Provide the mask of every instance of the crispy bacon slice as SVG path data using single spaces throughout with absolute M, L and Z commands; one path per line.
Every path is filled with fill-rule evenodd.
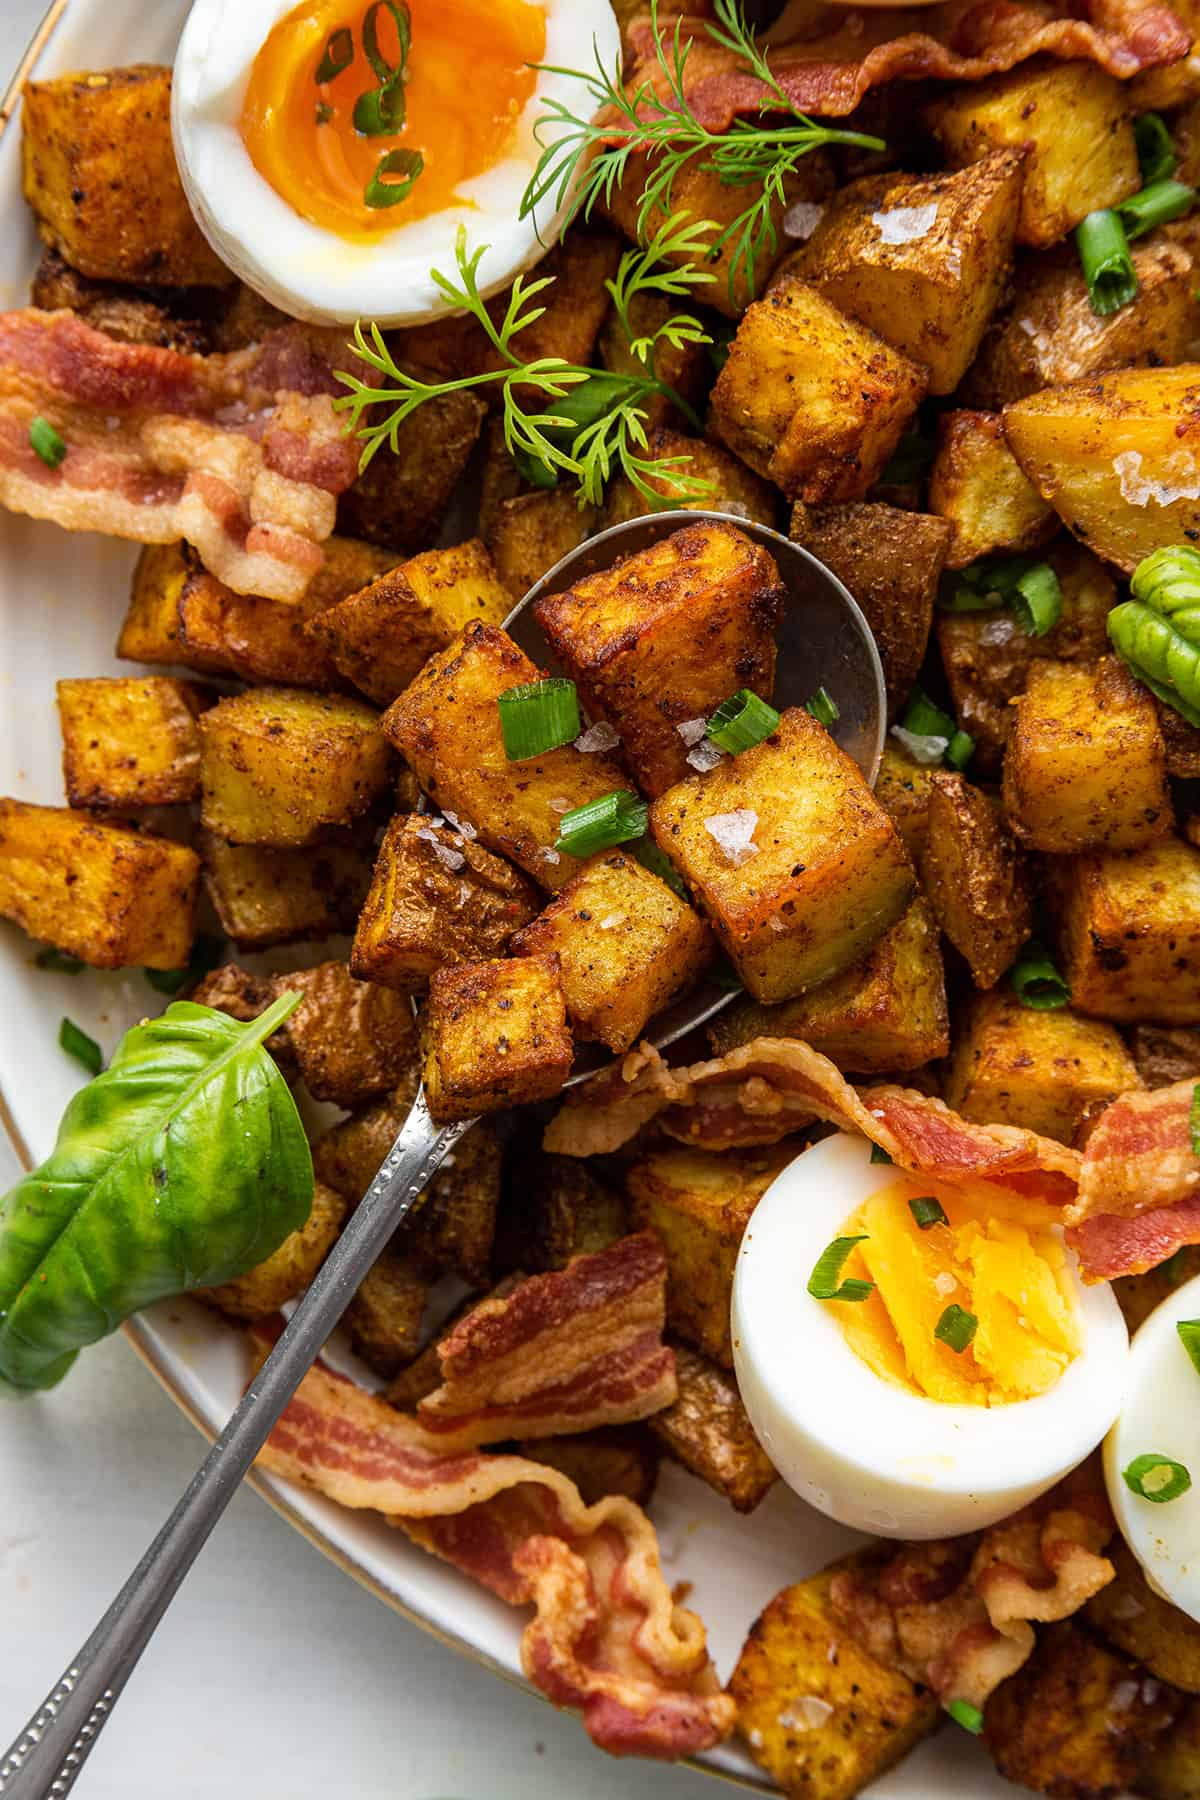
M 1151 1091 L 1133 1091 L 1114 1100 L 1097 1119 L 1085 1145 L 1077 1199 L 1067 1212 L 1068 1242 L 1076 1249 L 1085 1276 L 1093 1281 L 1140 1273 L 1159 1264 L 1181 1247 L 1200 1242 L 1200 1160 L 1192 1149 L 1190 1116 L 1198 1083 L 1189 1078 Z
M 155 345 L 122 343 L 96 330 L 72 313 L 27 309 L 0 315 L 0 505 L 75 530 L 93 530 L 141 542 L 190 541 L 213 574 L 235 591 L 287 602 L 298 601 L 323 559 L 320 545 L 333 529 L 337 496 L 352 483 L 357 454 L 332 408 L 331 360 L 310 333 L 282 329 L 248 350 L 213 356 L 195 356 Z M 47 467 L 30 445 L 30 422 L 44 416 L 68 445 L 59 467 Z

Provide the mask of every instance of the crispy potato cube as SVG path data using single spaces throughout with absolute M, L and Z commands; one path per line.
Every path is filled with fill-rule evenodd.
M 651 808 L 650 825 L 655 839 L 686 882 L 754 998 L 767 1002 L 790 999 L 858 962 L 907 907 L 915 882 L 902 842 L 856 766 L 805 710 L 786 710 L 776 733 L 755 747 L 669 789 Z
M 847 1071 L 855 1074 L 913 1070 L 948 1053 L 949 1025 L 939 930 L 926 900 L 917 898 L 897 923 L 881 937 L 863 961 L 795 999 L 768 1008 L 752 1001 L 739 1001 L 718 1015 L 709 1031 L 716 1055 L 764 1036 L 794 1038 L 804 1041 Z
M 632 1047 L 645 1027 L 675 996 L 693 983 L 712 959 L 715 947 L 710 932 L 692 908 L 633 856 L 616 849 L 592 857 L 534 921 L 521 930 L 511 945 L 517 956 L 556 952 L 572 1030 L 581 1038 L 601 1041 L 618 1055 Z
M 926 847 L 920 863 L 921 881 L 944 934 L 966 960 L 977 988 L 991 989 L 1010 966 L 1032 930 L 1032 908 L 1027 868 L 991 798 L 959 775 L 944 771 L 936 773 L 931 783 Z
M 779 1477 L 756 1436 L 733 1378 L 716 1364 L 679 1343 L 673 1346 L 678 1387 L 677 1401 L 648 1421 L 650 1429 L 671 1457 L 728 1500 L 736 1512 L 749 1513 L 759 1505 Z
M 1172 1728 L 1157 1739 L 1139 1770 L 1137 1792 L 1151 1800 L 1200 1800 L 1200 1700 L 1187 1701 L 1181 1715 L 1177 1716 Z
M 519 1142 L 506 1159 L 503 1197 L 496 1230 L 495 1265 L 502 1270 L 540 1272 L 564 1268 L 574 1256 L 605 1249 L 631 1231 L 624 1195 L 600 1181 L 587 1161 L 530 1150 Z
M 738 1705 L 738 1729 L 755 1761 L 793 1800 L 849 1800 L 904 1757 L 940 1720 L 940 1705 L 927 1690 L 875 1660 L 835 1619 L 828 1595 L 837 1570 L 863 1560 L 861 1553 L 777 1594 L 752 1626 L 728 1686 Z
M 1164 1262 L 1137 1275 L 1113 1280 L 1113 1293 L 1119 1304 L 1130 1335 L 1136 1332 L 1158 1305 L 1172 1294 L 1177 1287 L 1200 1272 L 1200 1246 L 1184 1246 Z
M 1134 849 L 1170 832 L 1174 821 L 1165 765 L 1165 749 L 1153 698 L 1116 657 L 1105 657 L 1093 665 L 1041 660 L 1032 664 L 1024 693 L 1015 701 L 1015 720 L 1004 759 L 1004 805 L 1008 823 L 1018 841 L 1038 851 L 1068 853 L 1092 849 Z
M 500 960 L 471 962 L 434 971 L 430 983 L 424 1080 L 429 1112 L 439 1124 L 552 1097 L 560 1091 L 572 1066 L 573 1050 L 557 955 L 548 954 Z
M 518 1453 L 529 1459 L 558 1469 L 574 1482 L 586 1504 L 592 1504 L 610 1495 L 620 1494 L 645 1507 L 654 1494 L 660 1458 L 658 1446 L 646 1425 L 600 1427 L 583 1434 L 519 1441 Z
M 87 324 L 122 343 L 155 345 L 189 354 L 206 354 L 214 348 L 209 320 L 205 317 L 211 295 L 187 290 L 138 290 L 121 283 L 91 279 L 70 266 L 55 249 L 47 246 L 42 252 L 30 289 L 31 305 L 46 311 L 63 310 L 73 311 Z
M 420 815 L 396 815 L 389 824 L 378 853 L 370 889 L 358 922 L 350 962 L 356 976 L 407 992 L 424 986 L 435 967 L 503 956 L 515 932 L 535 918 L 539 903 L 537 891 L 525 877 L 476 841 Z
M 318 1181 L 315 1185 L 311 1211 L 305 1223 L 289 1235 L 270 1257 L 233 1281 L 214 1288 L 196 1290 L 196 1296 L 234 1319 L 251 1321 L 271 1318 L 288 1302 L 298 1297 L 310 1284 L 338 1236 L 348 1208 L 342 1196 Z
M 519 494 L 499 501 L 485 535 L 498 577 L 508 592 L 510 603 L 516 603 L 561 559 L 585 540 L 595 522 L 595 508 L 578 506 L 575 494 L 564 484 L 553 490 Z
M 65 679 L 56 684 L 63 743 L 63 774 L 70 806 L 96 809 L 181 804 L 194 800 L 199 794 L 200 743 L 196 720 L 211 698 L 193 684 L 169 677 Z
M 363 1279 L 342 1320 L 355 1352 L 380 1376 L 391 1377 L 417 1354 L 422 1338 L 422 1325 L 432 1285 L 428 1266 L 419 1258 L 413 1258 L 389 1247 Z
M 150 63 L 98 72 L 76 73 L 24 85 L 22 111 L 23 192 L 35 215 L 41 237 L 82 273 L 90 277 L 163 286 L 224 285 L 234 279 L 196 226 L 180 181 L 171 138 L 171 69 Z
M 934 604 L 951 537 L 951 525 L 941 518 L 877 503 L 855 503 L 840 507 L 794 508 L 789 535 L 823 562 L 844 583 L 862 609 L 876 641 L 882 663 L 890 713 L 895 713 L 908 698 L 924 660 L 933 619 Z
M 1166 752 L 1166 767 L 1169 775 L 1192 780 L 1200 778 L 1200 728 L 1189 725 L 1173 707 L 1164 702 L 1155 701 Z
M 511 610 L 512 600 L 481 540 L 474 539 L 451 548 L 429 550 L 391 570 L 313 619 L 308 631 L 325 649 L 340 673 L 377 704 L 388 705 L 413 679 L 428 658 L 476 621 L 499 625 Z
M 337 529 L 345 535 L 409 554 L 425 549 L 436 536 L 472 454 L 486 414 L 484 403 L 471 391 L 457 390 L 438 396 L 414 410 L 399 432 L 396 450 L 384 445 L 338 502 Z
M 891 820 L 914 864 L 918 865 L 927 841 L 929 799 L 937 766 L 918 763 L 896 739 L 889 737 L 885 742 L 874 792 L 876 800 Z
M 951 540 L 946 559 L 948 568 L 958 569 L 994 551 L 1017 552 L 1030 550 L 1047 541 L 1059 527 L 1054 511 L 1025 476 L 1009 448 L 999 414 L 955 410 L 941 416 L 937 454 L 929 476 L 928 503 L 930 510 L 951 525 Z
M 1024 1007 L 1014 993 L 1002 991 L 974 995 L 959 1021 L 944 1094 L 948 1104 L 967 1118 L 982 1123 L 1011 1124 L 1068 1144 L 1094 1106 L 1142 1085 L 1134 1062 L 1113 1026 L 1083 1018 L 1066 1009 L 1045 1011 Z
M 711 375 L 708 345 L 702 342 L 685 342 L 675 345 L 664 339 L 657 344 L 654 354 L 654 374 L 694 410 L 700 409 Z M 614 374 L 644 378 L 648 365 L 632 354 L 629 339 L 614 305 L 609 311 L 601 331 L 598 346 L 600 363 Z M 678 298 L 645 290 L 635 295 L 627 310 L 635 341 L 653 337 L 669 320 L 679 317 L 683 310 Z M 649 396 L 644 403 L 647 431 L 684 424 L 683 416 L 666 393 Z M 697 297 L 704 297 L 706 290 L 702 287 L 696 290 Z
M 927 107 L 925 116 L 951 164 L 960 167 L 983 159 L 999 148 L 1027 149 L 1016 238 L 1021 243 L 1044 247 L 1067 235 L 1089 212 L 1110 207 L 1137 191 L 1141 183 L 1125 85 L 1091 62 L 1034 61 L 1004 75 L 951 88 Z
M 473 824 L 482 843 L 519 864 L 549 891 L 557 890 L 578 871 L 578 859 L 555 849 L 564 813 L 629 784 L 620 767 L 609 758 L 565 746 L 532 759 L 511 763 L 505 753 L 497 700 L 508 689 L 538 681 L 542 674 L 506 633 L 494 626 L 474 624 L 452 645 L 433 656 L 384 716 L 382 728 L 416 772 L 422 786 L 439 805 Z
M 678 500 L 673 482 L 663 475 L 647 478 L 646 485 L 677 509 L 734 513 L 774 528 L 777 522 L 778 496 L 774 488 L 746 466 L 740 458 L 716 444 L 661 425 L 649 435 L 646 458 L 690 459 L 679 467 L 680 475 L 706 482 L 711 491 L 696 500 Z M 606 490 L 604 522 L 607 527 L 651 514 L 656 508 L 619 469 Z
M 770 553 L 734 527 L 714 521 L 683 528 L 610 568 L 585 577 L 563 592 L 544 595 L 534 606 L 535 616 L 567 672 L 575 678 L 589 710 L 614 725 L 640 788 L 653 798 L 688 775 L 688 748 L 677 726 L 707 714 L 743 687 L 769 700 L 773 690 L 776 652 L 775 635 L 787 594 Z
M 1073 1006 L 1082 1013 L 1117 1021 L 1154 1021 L 1166 1024 L 1200 1024 L 1200 851 L 1172 836 L 1148 845 L 1136 852 L 1098 852 L 1065 859 L 1048 867 L 1057 928 L 1058 964 L 1070 986 Z
M 168 839 L 100 823 L 71 810 L 0 798 L 0 915 L 13 920 L 32 936 L 101 969 L 142 966 L 166 971 L 186 967 L 191 951 L 200 862 L 193 849 Z
M 1189 1694 L 1200 1694 L 1200 1625 L 1152 1589 L 1131 1550 L 1118 1537 L 1107 1552 L 1116 1568 L 1115 1578 L 1087 1602 L 1084 1615 L 1089 1625 L 1100 1632 L 1109 1643 L 1144 1666 L 1152 1675 Z
M 1001 295 L 1010 264 L 1022 185 L 1022 151 L 1005 148 L 950 173 L 921 177 L 890 171 L 864 177 L 840 189 L 805 246 L 789 260 L 788 270 L 814 286 L 835 305 L 929 370 L 929 392 L 944 395 L 954 391 L 971 361 Z
M 368 811 L 389 785 L 394 760 L 375 713 L 357 700 L 281 688 L 261 688 L 222 700 L 201 718 L 201 820 L 208 829 L 234 842 L 293 848 L 309 844 L 328 826 L 348 824 Z
M 811 285 L 787 278 L 746 311 L 710 398 L 709 431 L 761 474 L 776 482 L 787 494 L 813 504 L 858 499 L 879 478 L 926 389 L 925 372 L 862 325 L 846 317 Z
M 1151 1025 L 1135 1025 L 1127 1035 L 1130 1051 L 1142 1082 L 1151 1089 L 1169 1085 L 1189 1077 L 1200 1079 L 1200 1030 L 1187 1027 L 1170 1027 Z
M 241 949 L 264 949 L 277 944 L 353 931 L 371 879 L 372 853 L 369 844 L 346 839 L 293 850 L 234 844 L 204 831 L 199 840 L 205 886 L 224 933 Z
M 179 629 L 179 602 L 188 574 L 187 547 L 180 543 L 146 545 L 141 549 L 135 566 L 129 607 L 118 638 L 117 655 L 123 659 L 152 664 L 183 665 L 186 660 Z M 291 613 L 291 607 L 278 607 L 280 611 Z
M 1170 135 L 1177 159 L 1173 178 L 1194 187 L 1200 175 L 1200 82 L 1197 82 L 1195 96 L 1170 120 Z M 1200 14 L 1195 0 L 1186 0 L 1177 10 L 1182 15 L 1185 11 Z M 1194 50 L 1188 61 L 1200 75 L 1200 55 Z M 1200 15 L 1192 26 L 1193 31 L 1200 29 Z M 1186 245 L 1194 258 L 1194 251 L 1189 241 Z

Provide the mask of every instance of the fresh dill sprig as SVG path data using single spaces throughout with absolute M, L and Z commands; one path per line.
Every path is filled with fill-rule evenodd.
M 840 144 L 875 150 L 886 148 L 881 139 L 816 123 L 793 105 L 779 83 L 743 14 L 741 0 L 715 0 L 715 21 L 700 21 L 711 40 L 730 52 L 765 89 L 758 119 L 736 118 L 727 133 L 713 133 L 697 119 L 686 95 L 686 73 L 692 40 L 683 36 L 680 17 L 668 39 L 658 24 L 657 0 L 651 0 L 651 23 L 656 63 L 667 93 L 663 96 L 648 79 L 631 90 L 623 87 L 619 70 L 607 71 L 596 50 L 594 73 L 546 66 L 547 71 L 583 81 L 596 113 L 584 117 L 560 99 L 548 98 L 534 131 L 542 153 L 522 200 L 522 218 L 549 197 L 556 212 L 566 206 L 566 220 L 589 216 L 598 201 L 607 205 L 626 177 L 631 156 L 649 153 L 636 215 L 638 239 L 646 242 L 656 215 L 671 218 L 675 183 L 688 166 L 715 174 L 722 185 L 752 188 L 746 207 L 707 244 L 705 253 L 714 259 L 732 243 L 727 285 L 733 302 L 740 282 L 752 299 L 760 260 L 778 249 L 776 211 L 785 202 L 787 182 L 807 154 L 823 145 Z M 764 123 L 761 114 L 789 114 L 789 122 Z

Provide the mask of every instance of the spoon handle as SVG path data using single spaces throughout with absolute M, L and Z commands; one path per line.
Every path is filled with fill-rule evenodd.
M 469 1120 L 439 1129 L 431 1121 L 422 1091 L 375 1178 L 305 1296 L 165 1524 L 71 1664 L 0 1761 L 0 1794 L 7 1800 L 59 1800 L 69 1792 L 127 1680 L 180 1585 L 278 1419 L 365 1275 L 446 1155 L 468 1127 Z

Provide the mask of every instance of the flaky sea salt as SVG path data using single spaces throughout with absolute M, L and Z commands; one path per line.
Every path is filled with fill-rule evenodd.
M 568 798 L 561 796 L 550 798 L 548 804 L 551 810 L 560 815 L 565 813 L 570 809 L 571 803 Z
M 797 200 L 789 206 L 783 217 L 782 224 L 784 233 L 789 237 L 802 242 L 809 239 L 823 216 L 825 209 L 821 203 L 805 200 Z
M 1114 1711 L 1122 1712 L 1130 1710 L 1136 1703 L 1139 1695 L 1140 1682 L 1131 1679 L 1115 1684 L 1111 1694 L 1111 1706 Z
M 625 923 L 625 915 L 620 913 L 610 913 L 599 921 L 599 930 L 611 930 Z
M 919 240 L 927 235 L 936 221 L 938 209 L 936 201 L 924 205 L 909 207 L 900 207 L 872 213 L 871 218 L 885 244 L 898 245 Z
M 560 855 L 555 849 L 547 848 L 541 852 L 543 861 L 552 865 L 557 865 L 561 859 Z
M 691 746 L 696 744 L 704 737 L 707 727 L 707 718 L 701 716 L 677 724 L 676 729 L 686 745 Z
M 831 1704 L 818 1696 L 809 1694 L 798 1697 L 789 1708 L 778 1715 L 778 1722 L 785 1730 L 806 1731 L 817 1729 L 826 1724 L 835 1709 Z
M 461 852 L 441 842 L 430 825 L 422 825 L 416 832 L 417 837 L 430 843 L 436 858 L 449 870 L 455 871 L 463 867 L 465 859 Z
M 946 1297 L 956 1290 L 957 1284 L 955 1277 L 947 1271 L 942 1271 L 935 1277 L 933 1285 L 940 1296 Z
M 705 739 L 700 741 L 688 751 L 686 761 L 692 768 L 702 773 L 712 770 L 723 760 L 723 753 L 715 743 Z
M 585 754 L 590 754 L 606 752 L 616 748 L 621 742 L 620 734 L 606 721 L 601 720 L 592 725 L 575 740 L 574 747 Z
M 758 846 L 753 843 L 753 835 L 758 823 L 758 813 L 748 808 L 739 808 L 727 813 L 709 816 L 703 823 L 729 862 L 739 867 L 758 853 Z
M 1142 454 L 1137 451 L 1126 451 L 1113 458 L 1113 469 L 1119 476 L 1121 496 L 1129 503 L 1143 508 L 1152 502 L 1165 507 L 1179 500 L 1200 498 L 1200 469 L 1191 453 L 1181 449 L 1162 459 L 1159 465 L 1163 479 L 1159 480 L 1142 474 Z
M 749 507 L 743 502 L 736 499 L 726 498 L 719 498 L 714 504 L 714 509 L 726 515 L 745 520 L 751 519 L 752 515 Z
M 949 745 L 949 739 L 939 734 L 920 734 L 911 732 L 898 725 L 892 725 L 890 734 L 898 740 L 914 760 L 923 765 L 940 764 Z
M 460 836 L 469 841 L 475 840 L 477 836 L 476 828 L 467 820 L 463 819 L 447 808 L 444 815 L 446 821 Z

